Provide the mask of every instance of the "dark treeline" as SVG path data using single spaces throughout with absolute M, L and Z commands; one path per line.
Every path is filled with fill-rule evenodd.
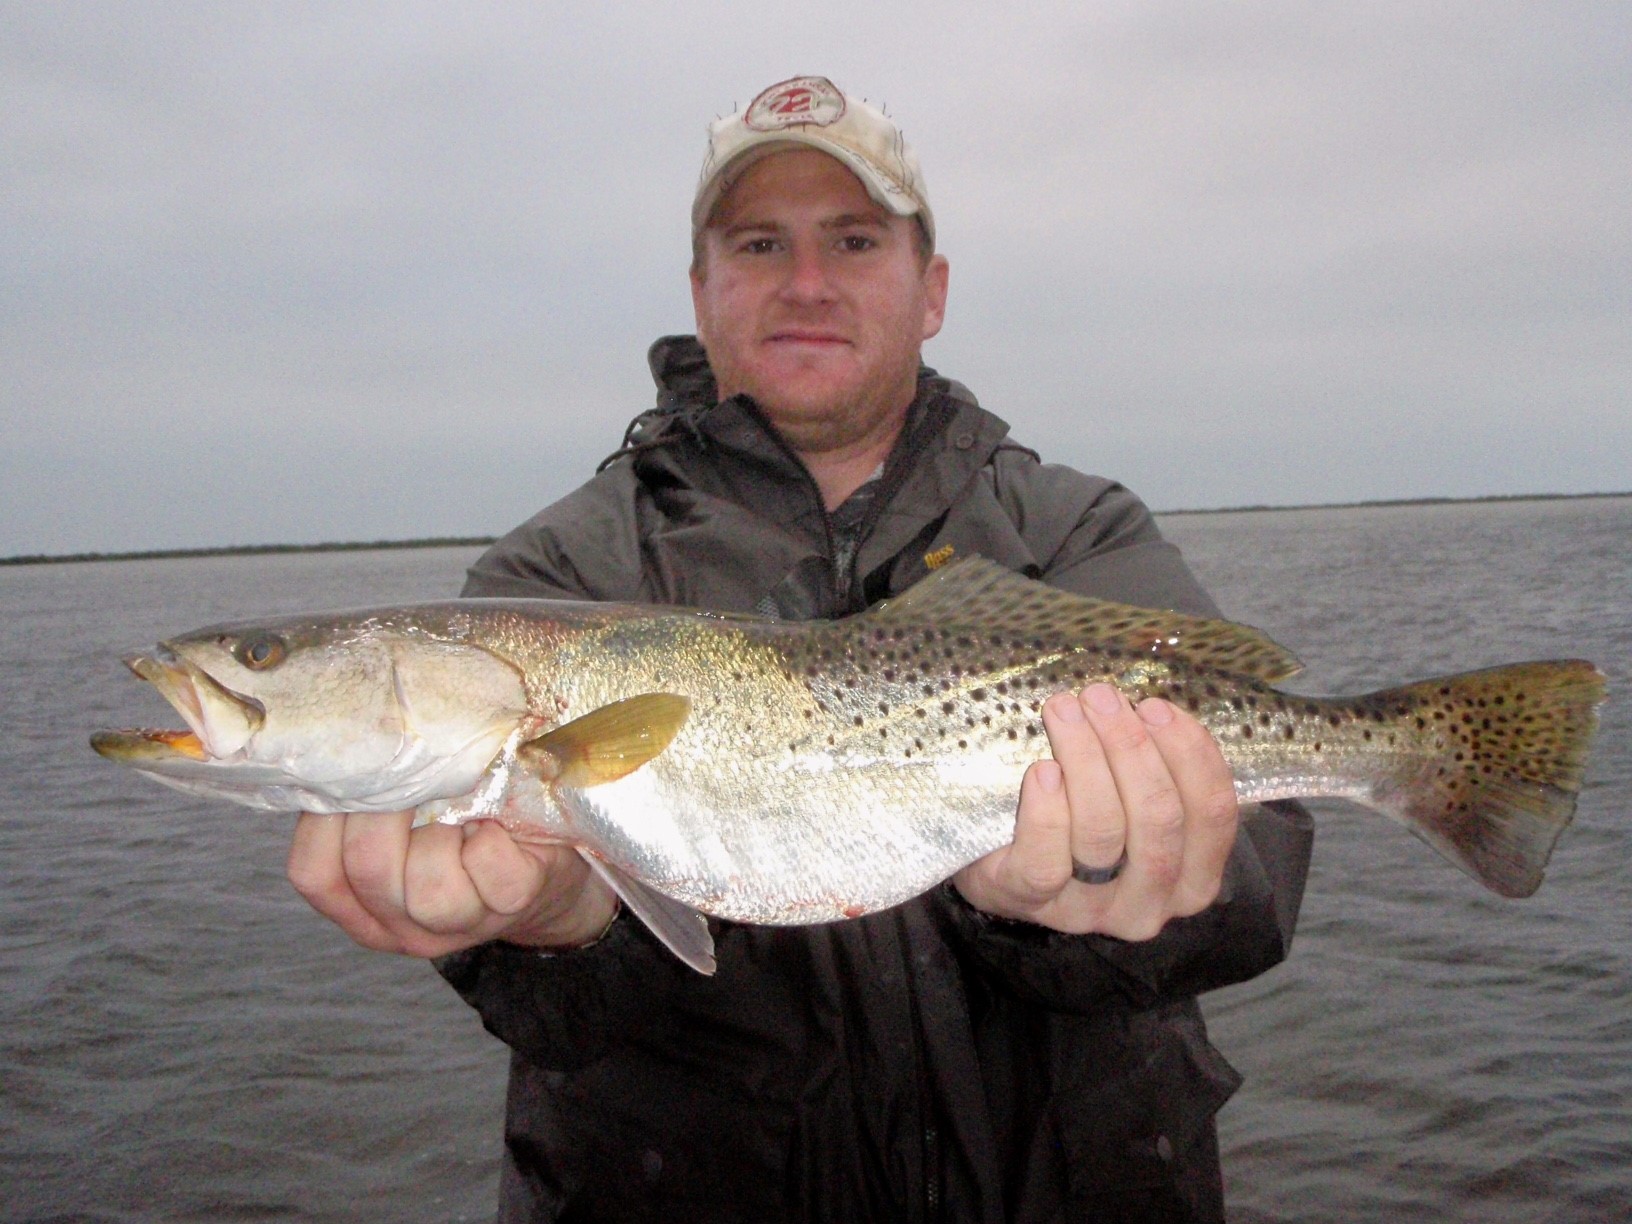
M 495 536 L 458 537 L 358 542 L 331 542 L 308 544 L 268 544 L 166 549 L 107 553 L 96 552 L 56 555 L 35 554 L 0 558 L 0 565 L 18 565 L 50 563 L 142 560 L 195 557 L 376 550 L 439 547 L 484 546 L 494 543 Z

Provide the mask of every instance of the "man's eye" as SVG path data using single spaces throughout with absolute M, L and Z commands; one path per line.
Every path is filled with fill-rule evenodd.
M 768 254 L 776 249 L 776 241 L 771 238 L 758 238 L 747 240 L 740 249 L 744 252 L 751 254 Z
M 864 234 L 850 234 L 842 237 L 840 243 L 843 250 L 855 252 L 871 250 L 877 247 L 878 243 L 872 236 Z

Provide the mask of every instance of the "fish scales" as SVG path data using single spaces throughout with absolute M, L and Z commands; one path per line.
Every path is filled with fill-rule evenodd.
M 1194 714 L 1218 740 L 1243 800 L 1324 796 L 1346 797 L 1400 821 L 1470 875 L 1505 896 L 1529 895 L 1574 810 L 1605 679 L 1589 662 L 1570 660 L 1520 664 L 1342 698 L 1301 697 L 1273 687 L 1300 665 L 1263 633 L 1237 624 L 1084 599 L 970 559 L 947 566 L 900 597 L 845 621 L 796 623 L 677 609 L 548 601 L 479 600 L 198 630 L 131 664 L 170 698 L 193 732 L 106 732 L 92 739 L 100 751 L 170 784 L 260 806 L 364 811 L 416 805 L 422 820 L 500 819 L 519 836 L 572 842 L 634 904 L 650 889 L 642 915 L 663 934 L 666 903 L 749 923 L 816 923 L 875 911 L 926 890 L 1010 839 L 1021 774 L 1049 751 L 1040 712 L 1049 695 L 1104 680 L 1136 699 L 1159 696 Z
M 902 662 L 918 643 L 885 644 L 843 623 L 797 626 L 675 614 L 595 629 L 554 654 L 548 676 L 528 676 L 529 688 L 567 719 L 646 691 L 677 691 L 692 695 L 692 714 L 662 754 L 633 775 L 571 796 L 572 811 L 613 861 L 689 902 L 738 920 L 825 921 L 893 903 L 902 887 L 920 891 L 1004 840 L 1012 825 L 1012 793 L 1004 803 L 992 803 L 993 766 L 1017 779 L 1036 752 L 1023 753 L 974 712 L 957 722 L 942 711 L 955 687 Z M 889 889 L 875 894 L 857 886 L 882 859 Z M 526 632 L 510 622 L 504 632 Z

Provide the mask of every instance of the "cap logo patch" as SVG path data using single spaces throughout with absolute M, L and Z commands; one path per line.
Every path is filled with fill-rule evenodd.
M 839 90 L 824 77 L 798 77 L 772 86 L 756 97 L 743 115 L 743 122 L 749 129 L 765 132 L 779 131 L 797 125 L 827 126 L 841 118 L 845 110 L 845 100 Z

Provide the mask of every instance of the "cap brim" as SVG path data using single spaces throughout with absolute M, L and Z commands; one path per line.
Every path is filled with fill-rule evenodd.
M 738 151 L 717 169 L 701 187 L 694 201 L 692 223 L 694 237 L 704 229 L 723 195 L 754 163 L 774 153 L 800 147 L 813 148 L 836 159 L 858 178 L 871 199 L 894 215 L 906 217 L 920 214 L 923 210 L 921 203 L 864 159 L 844 147 L 823 139 L 819 135 L 795 130 L 786 130 L 750 143 Z

